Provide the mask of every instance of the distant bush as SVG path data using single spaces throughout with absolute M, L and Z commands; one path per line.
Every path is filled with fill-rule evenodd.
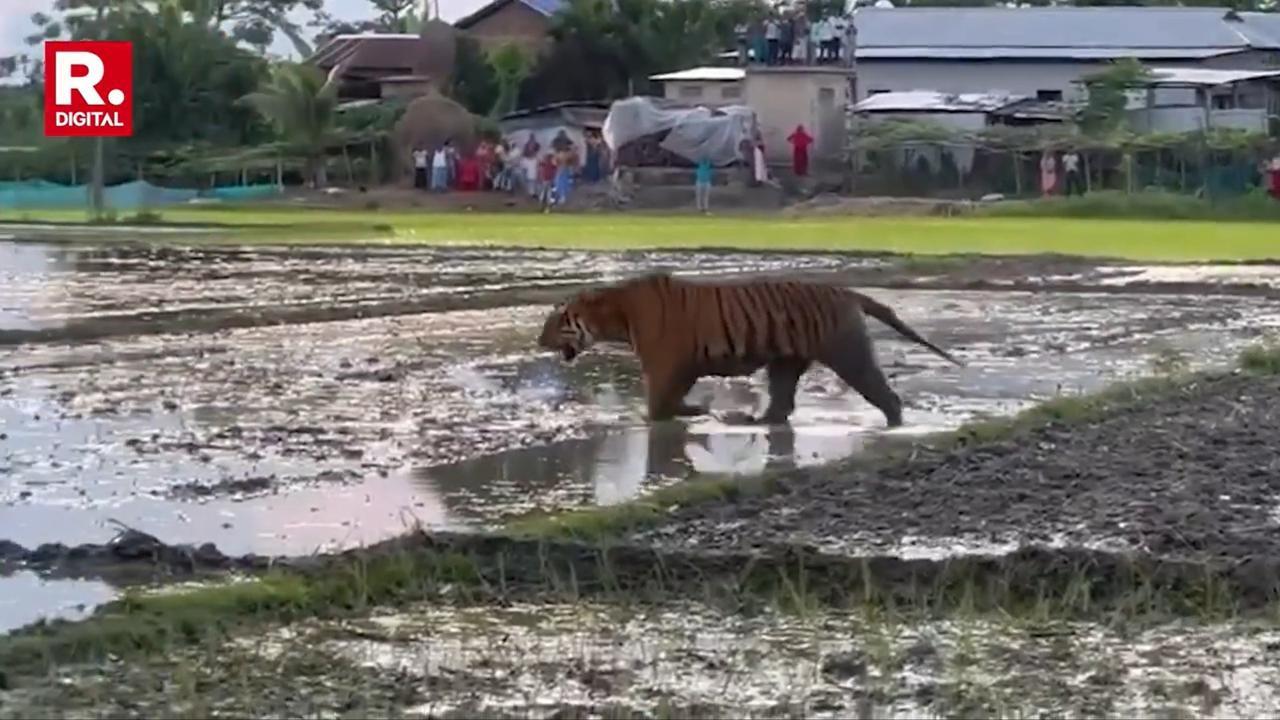
M 128 218 L 128 222 L 135 224 L 156 224 L 163 220 L 161 213 L 151 210 L 142 210 Z
M 1240 196 L 1213 199 L 1163 191 L 1148 191 L 1130 194 L 1118 191 L 1097 191 L 1081 196 L 999 202 L 981 206 L 979 213 L 990 216 L 1039 217 L 1236 220 L 1245 221 L 1272 220 L 1280 221 L 1280 202 L 1259 189 Z

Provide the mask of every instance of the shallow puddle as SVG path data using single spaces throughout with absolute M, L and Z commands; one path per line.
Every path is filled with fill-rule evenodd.
M 83 619 L 98 605 L 115 599 L 117 590 L 104 582 L 72 579 L 48 579 L 29 571 L 20 571 L 9 575 L 0 574 L 0 632 L 38 621 L 59 619 L 74 620 Z

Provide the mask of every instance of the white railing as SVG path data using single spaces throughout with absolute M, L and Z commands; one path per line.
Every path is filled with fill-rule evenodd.
M 1205 115 L 1203 108 L 1188 106 L 1160 107 L 1129 111 L 1130 119 L 1133 129 L 1144 132 L 1189 132 L 1204 129 Z M 1250 109 L 1210 110 L 1209 121 L 1211 127 L 1240 129 L 1261 132 L 1267 132 L 1267 113 L 1265 109 Z

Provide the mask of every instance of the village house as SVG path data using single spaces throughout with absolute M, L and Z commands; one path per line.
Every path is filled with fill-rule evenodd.
M 1147 92 L 1138 89 L 1130 106 L 1135 127 L 1174 131 L 1205 125 L 1266 130 L 1268 115 L 1280 114 L 1280 93 L 1274 92 L 1271 71 L 1280 71 L 1280 15 L 1206 7 L 948 7 L 900 8 L 876 6 L 854 12 L 858 43 L 852 68 L 829 66 L 711 66 L 655 75 L 667 99 L 691 105 L 722 106 L 742 103 L 756 110 L 771 161 L 784 160 L 788 151 L 784 138 L 800 122 L 817 138 L 816 155 L 839 152 L 844 109 L 878 94 L 896 93 L 889 104 L 863 104 L 859 112 L 883 116 L 895 102 L 899 113 L 934 114 L 948 124 L 980 126 L 993 122 L 1060 122 L 1062 104 L 1085 100 L 1086 90 L 1080 80 L 1118 59 L 1133 58 L 1160 70 Z M 999 108 L 984 107 L 995 98 L 1008 98 L 1012 104 Z M 968 99 L 988 98 L 973 108 Z M 921 110 L 902 109 L 923 102 Z
M 755 112 L 769 162 L 789 161 L 791 151 L 786 139 L 798 125 L 803 125 L 815 141 L 813 151 L 815 158 L 826 158 L 839 155 L 843 151 L 845 134 L 845 110 L 852 98 L 852 73 L 847 67 L 835 65 L 790 66 L 704 67 L 650 76 L 650 80 L 662 83 L 665 98 L 682 104 L 715 107 L 746 104 Z
M 404 96 L 413 97 L 424 94 L 430 85 L 432 75 L 451 65 L 452 58 L 445 57 L 425 38 L 417 34 L 364 33 L 336 35 L 318 48 L 307 61 L 324 72 L 339 71 L 339 98 L 343 101 L 373 100 Z
M 453 26 L 476 40 L 484 49 L 491 51 L 508 44 L 519 47 L 532 57 L 540 54 L 551 42 L 549 33 L 553 16 L 567 4 L 567 0 L 494 0 L 470 15 L 455 22 Z
M 1130 93 L 1129 108 L 1130 125 L 1139 132 L 1187 132 L 1210 128 L 1230 128 L 1264 133 L 1275 131 L 1274 118 L 1280 116 L 1280 68 L 1269 70 L 1238 70 L 1195 68 L 1151 67 L 1151 78 L 1144 83 L 1145 89 Z
M 856 102 L 874 94 L 895 91 L 934 90 L 952 94 L 1003 92 L 1049 101 L 1084 99 L 1084 87 L 1077 81 L 1112 61 L 1127 57 L 1155 66 L 1242 70 L 1280 69 L 1280 14 L 1229 11 L 1223 7 L 1049 7 L 1015 8 L 990 7 L 864 8 L 854 14 L 858 32 Z

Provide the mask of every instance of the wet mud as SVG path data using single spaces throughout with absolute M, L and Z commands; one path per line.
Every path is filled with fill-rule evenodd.
M 1115 410 L 1109 417 L 1088 423 L 1052 424 L 998 442 L 943 449 L 915 448 L 909 461 L 861 468 L 854 464 L 778 478 L 779 494 L 681 509 L 665 527 L 645 532 L 642 539 L 670 546 L 725 549 L 798 543 L 850 555 L 885 552 L 906 557 L 994 551 L 1037 543 L 1141 552 L 1199 561 L 1280 557 L 1280 458 L 1274 453 L 1274 439 L 1280 431 L 1280 378 L 1230 375 L 1201 381 L 1170 395 Z
M 46 684 L 7 691 L 0 718 L 41 715 L 135 717 L 174 715 L 206 717 L 283 716 L 446 718 L 569 718 L 996 717 L 1067 716 L 1235 718 L 1265 716 L 1280 698 L 1280 681 L 1274 668 L 1280 640 L 1273 628 L 1249 623 L 1203 623 L 1124 630 L 1083 623 L 1025 625 L 989 620 L 955 623 L 843 613 L 737 615 L 686 603 L 624 609 L 592 603 L 538 605 L 515 604 L 502 608 L 469 609 L 428 605 L 376 611 L 359 620 L 300 623 L 286 630 L 237 638 L 210 650 L 180 650 L 143 662 L 110 661 L 96 667 L 57 670 Z
M 657 431 L 644 421 L 639 379 L 629 353 L 607 347 L 569 368 L 535 351 L 533 339 L 551 302 L 578 287 L 658 267 L 705 274 L 824 277 L 865 287 L 927 336 L 966 359 L 965 370 L 948 367 L 879 326 L 873 328 L 882 362 L 906 402 L 907 427 L 887 434 L 911 438 L 987 415 L 1010 413 L 1059 393 L 1095 390 L 1113 381 L 1169 365 L 1199 367 L 1227 363 L 1241 347 L 1280 326 L 1280 313 L 1263 290 L 1279 283 L 1280 268 L 1242 265 L 1219 268 L 1142 267 L 1059 258 L 969 259 L 762 253 L 599 253 L 521 250 L 182 247 L 166 245 L 0 243 L 0 335 L 0 406 L 0 536 L 26 549 L 107 545 L 121 523 L 176 545 L 213 546 L 230 557 L 302 556 L 372 543 L 419 526 L 437 530 L 485 530 L 523 512 L 626 501 L 647 490 L 700 475 L 800 470 L 858 455 L 882 430 L 883 418 L 823 370 L 805 376 L 791 432 L 734 426 L 719 419 L 734 411 L 759 411 L 766 402 L 763 378 L 703 381 L 691 399 L 711 404 L 713 415 Z

